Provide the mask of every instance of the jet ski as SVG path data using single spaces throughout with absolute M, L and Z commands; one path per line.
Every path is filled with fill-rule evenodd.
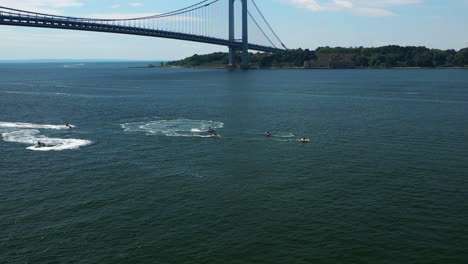
M 305 137 L 303 137 L 299 140 L 304 143 L 310 142 L 310 139 Z
M 46 147 L 47 145 L 45 143 L 38 141 L 36 146 L 39 147 Z
M 272 133 L 268 131 L 264 133 L 266 137 L 271 137 L 272 135 Z

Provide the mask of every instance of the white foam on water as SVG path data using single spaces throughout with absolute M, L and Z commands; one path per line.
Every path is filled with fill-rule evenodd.
M 221 122 L 205 120 L 176 119 L 174 120 L 161 120 L 145 122 L 138 122 L 121 124 L 121 128 L 125 131 L 134 132 L 140 131 L 145 132 L 151 134 L 162 134 L 167 136 L 176 137 L 211 137 L 211 134 L 208 134 L 208 128 L 220 129 L 224 127 L 224 124 Z
M 69 64 L 67 65 L 63 65 L 63 67 L 67 68 L 80 66 L 84 66 L 86 64 Z
M 12 94 L 17 94 L 34 95 L 43 95 L 41 96 L 48 95 L 58 95 L 71 96 L 71 94 L 64 93 L 52 92 L 29 92 L 11 91 L 5 91 L 5 93 Z
M 43 135 L 40 135 L 40 131 L 34 129 L 30 130 L 22 130 L 4 133 L 2 135 L 4 141 L 11 142 L 26 144 L 31 145 L 26 149 L 37 151 L 60 151 L 64 150 L 77 149 L 84 146 L 89 145 L 93 142 L 81 139 L 49 138 Z M 47 145 L 43 147 L 37 147 L 38 141 L 39 141 Z
M 64 125 L 59 125 L 39 124 L 25 123 L 5 122 L 0 122 L 0 128 L 18 128 L 37 129 L 47 129 L 62 130 L 66 130 L 70 128 Z M 70 125 L 71 127 L 75 127 L 74 125 Z
M 273 137 L 284 138 L 291 138 L 295 136 L 293 133 L 289 132 L 283 132 L 280 131 L 276 132 L 271 132 L 273 133 Z
M 206 134 L 201 134 L 191 133 L 187 134 L 174 132 L 170 131 L 171 132 L 164 132 L 163 134 L 170 137 L 198 137 L 205 138 L 212 137 L 212 135 Z

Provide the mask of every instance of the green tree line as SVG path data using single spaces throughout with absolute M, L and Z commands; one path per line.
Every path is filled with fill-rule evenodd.
M 462 67 L 468 65 L 468 48 L 462 49 L 458 52 L 452 49 L 448 50 L 431 49 L 424 47 L 403 47 L 394 45 L 375 48 L 365 48 L 361 47 L 357 48 L 351 48 L 352 60 L 357 66 L 366 67 L 447 67 L 451 67 L 458 66 Z M 331 49 L 324 48 L 324 52 L 329 52 Z
M 320 47 L 315 50 L 303 49 L 292 49 L 277 53 L 250 53 L 250 64 L 254 67 L 303 67 L 304 61 L 317 60 L 323 60 L 333 58 L 341 58 L 342 61 L 353 61 L 357 67 L 457 67 L 468 66 L 468 47 L 458 51 L 451 49 L 447 50 L 431 49 L 424 47 L 389 45 L 381 47 L 373 48 L 356 47 L 352 48 L 336 47 Z M 167 63 L 168 66 L 202 67 L 215 66 L 225 66 L 228 62 L 228 54 L 220 52 L 204 55 L 196 55 L 180 60 Z M 236 52 L 235 59 L 235 64 L 241 65 L 241 54 Z

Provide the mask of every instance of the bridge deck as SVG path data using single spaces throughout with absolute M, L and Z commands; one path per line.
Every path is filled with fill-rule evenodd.
M 48 28 L 74 30 L 89 31 L 122 34 L 174 39 L 197 42 L 226 46 L 238 49 L 242 49 L 242 43 L 235 41 L 233 42 L 226 39 L 216 38 L 183 33 L 134 27 L 115 25 L 84 22 L 79 20 L 67 19 L 62 20 L 38 16 L 23 16 L 13 15 L 6 13 L 0 13 L 0 25 Z M 282 49 L 253 44 L 249 44 L 249 49 L 252 50 L 267 52 L 279 52 L 284 50 Z

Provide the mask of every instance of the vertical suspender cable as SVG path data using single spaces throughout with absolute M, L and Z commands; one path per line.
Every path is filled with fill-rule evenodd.
M 278 36 L 273 29 L 257 5 L 255 1 L 256 0 L 251 0 L 253 4 L 265 22 L 267 26 L 268 26 L 270 30 L 276 38 L 281 44 L 286 50 L 288 48 L 285 45 Z

